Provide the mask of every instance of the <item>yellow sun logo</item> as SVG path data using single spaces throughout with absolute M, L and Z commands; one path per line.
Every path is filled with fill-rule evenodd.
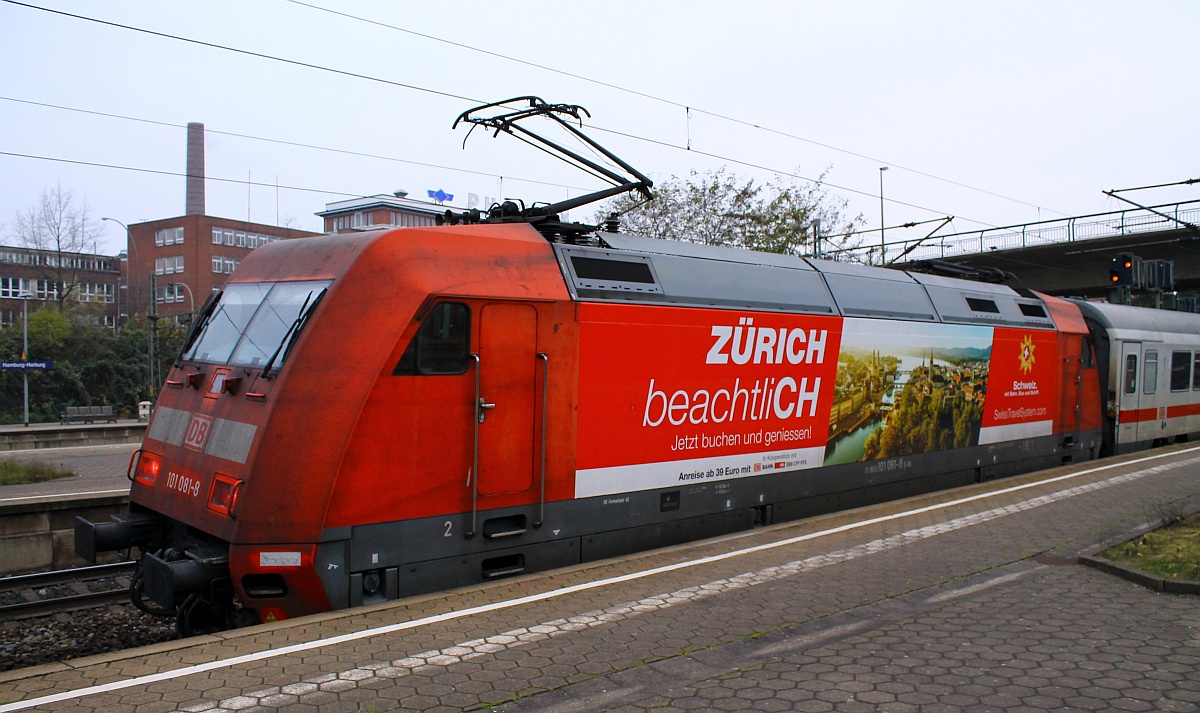
M 1019 359 L 1022 372 L 1028 374 L 1032 369 L 1035 362 L 1034 351 L 1036 347 L 1032 342 L 1032 337 L 1027 334 L 1020 346 L 1020 352 Z

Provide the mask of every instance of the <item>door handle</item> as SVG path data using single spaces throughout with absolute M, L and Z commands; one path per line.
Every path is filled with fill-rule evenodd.
M 480 397 L 478 400 L 477 410 L 479 423 L 484 423 L 485 419 L 486 411 L 495 408 L 496 404 L 487 402 L 484 398 Z

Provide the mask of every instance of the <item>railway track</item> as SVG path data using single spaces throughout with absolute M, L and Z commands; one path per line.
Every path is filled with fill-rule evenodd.
M 129 578 L 135 567 L 133 561 L 0 578 L 0 620 L 24 618 L 129 601 Z

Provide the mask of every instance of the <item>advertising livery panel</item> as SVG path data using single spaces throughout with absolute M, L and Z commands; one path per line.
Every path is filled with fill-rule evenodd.
M 757 476 L 772 472 L 892 458 L 1052 433 L 1058 394 L 1056 333 L 1052 331 L 918 323 L 777 313 L 580 303 L 581 343 L 576 498 Z

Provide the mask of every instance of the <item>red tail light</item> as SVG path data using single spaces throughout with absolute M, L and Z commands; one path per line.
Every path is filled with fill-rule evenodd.
M 150 487 L 155 485 L 161 472 L 162 462 L 161 456 L 143 451 L 139 450 L 134 455 L 136 462 L 134 466 L 134 480 Z
M 219 473 L 215 475 L 209 496 L 208 509 L 228 517 L 233 517 L 242 481 Z

